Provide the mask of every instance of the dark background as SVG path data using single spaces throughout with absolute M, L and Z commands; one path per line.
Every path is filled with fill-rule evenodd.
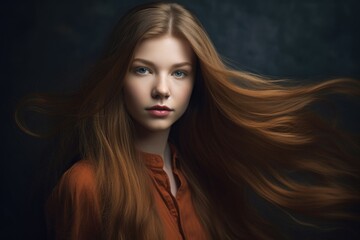
M 55 1 L 16 0 L 1 2 L 1 35 L 0 39 L 1 83 L 1 140 L 1 214 L 0 239 L 42 239 L 45 235 L 40 201 L 36 191 L 38 184 L 35 179 L 43 174 L 40 160 L 47 145 L 46 141 L 32 138 L 19 131 L 15 126 L 12 116 L 17 100 L 26 94 L 33 92 L 53 92 L 71 89 L 79 83 L 89 65 L 93 63 L 100 52 L 107 36 L 119 17 L 130 7 L 146 1 L 88 0 L 71 1 L 69 0 Z M 360 2 L 355 0 L 314 0 L 275 0 L 271 1 L 251 0 L 233 0 L 187 1 L 179 1 L 196 14 L 207 30 L 219 52 L 224 58 L 229 59 L 240 69 L 278 78 L 290 78 L 306 82 L 341 76 L 360 78 L 360 30 L 359 19 Z M 359 134 L 359 120 L 358 105 L 346 101 L 340 103 L 340 113 L 344 118 L 343 127 Z M 343 239 L 354 239 L 349 232 Z

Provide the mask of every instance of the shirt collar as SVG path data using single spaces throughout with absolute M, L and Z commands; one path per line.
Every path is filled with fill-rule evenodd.
M 157 154 L 139 151 L 141 157 L 144 161 L 147 167 L 151 168 L 162 169 L 164 165 L 164 162 L 161 156 Z M 173 168 L 177 168 L 177 160 L 178 156 L 176 148 L 173 144 L 169 143 L 170 150 L 171 152 L 172 164 Z

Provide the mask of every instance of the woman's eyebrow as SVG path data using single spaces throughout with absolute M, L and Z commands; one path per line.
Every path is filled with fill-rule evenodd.
M 136 58 L 132 60 L 134 61 L 132 62 L 138 61 L 148 65 L 152 67 L 153 67 L 157 66 L 152 62 L 148 60 L 140 58 Z M 179 63 L 174 64 L 170 67 L 180 67 L 188 65 L 191 67 L 192 67 L 192 64 L 189 62 L 181 62 Z

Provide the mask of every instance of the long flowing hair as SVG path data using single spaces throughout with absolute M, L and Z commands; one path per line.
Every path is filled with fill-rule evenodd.
M 356 158 L 359 148 L 358 143 L 352 140 L 313 112 L 311 106 L 329 94 L 338 93 L 359 96 L 359 82 L 348 79 L 335 79 L 308 85 L 290 85 L 285 81 L 267 79 L 260 76 L 232 69 L 222 61 L 201 24 L 189 11 L 179 4 L 159 2 L 141 5 L 130 10 L 117 24 L 109 40 L 104 54 L 91 70 L 88 79 L 77 92 L 64 96 L 52 96 L 43 94 L 31 95 L 22 101 L 16 112 L 17 124 L 26 132 L 35 135 L 25 124 L 21 116 L 22 110 L 30 107 L 35 111 L 44 113 L 59 119 L 53 129 L 76 136 L 76 151 L 95 166 L 97 187 L 100 199 L 103 235 L 104 239 L 163 239 L 161 221 L 156 212 L 149 185 L 144 184 L 147 179 L 144 163 L 137 157 L 134 142 L 134 127 L 124 105 L 123 94 L 123 80 L 136 48 L 142 40 L 167 34 L 184 39 L 190 44 L 197 58 L 195 85 L 187 111 L 172 127 L 169 140 L 177 146 L 181 159 L 181 168 L 190 184 L 195 208 L 203 224 L 213 239 L 271 239 L 275 236 L 255 211 L 245 196 L 250 189 L 269 202 L 291 212 L 327 218 L 332 217 L 346 217 L 343 207 L 359 200 L 359 190 L 353 187 L 359 180 L 359 162 Z M 294 175 L 299 173 L 308 176 L 312 183 L 297 180 Z

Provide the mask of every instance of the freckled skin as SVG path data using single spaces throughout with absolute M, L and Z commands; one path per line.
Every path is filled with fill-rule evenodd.
M 135 51 L 134 56 L 124 80 L 124 97 L 127 110 L 136 123 L 146 130 L 153 132 L 169 130 L 173 123 L 177 121 L 184 113 L 188 105 L 194 84 L 195 68 L 194 54 L 189 44 L 184 40 L 168 35 L 147 39 L 142 42 Z M 157 105 L 166 106 L 172 110 L 168 115 L 159 117 L 150 114 L 148 108 Z

